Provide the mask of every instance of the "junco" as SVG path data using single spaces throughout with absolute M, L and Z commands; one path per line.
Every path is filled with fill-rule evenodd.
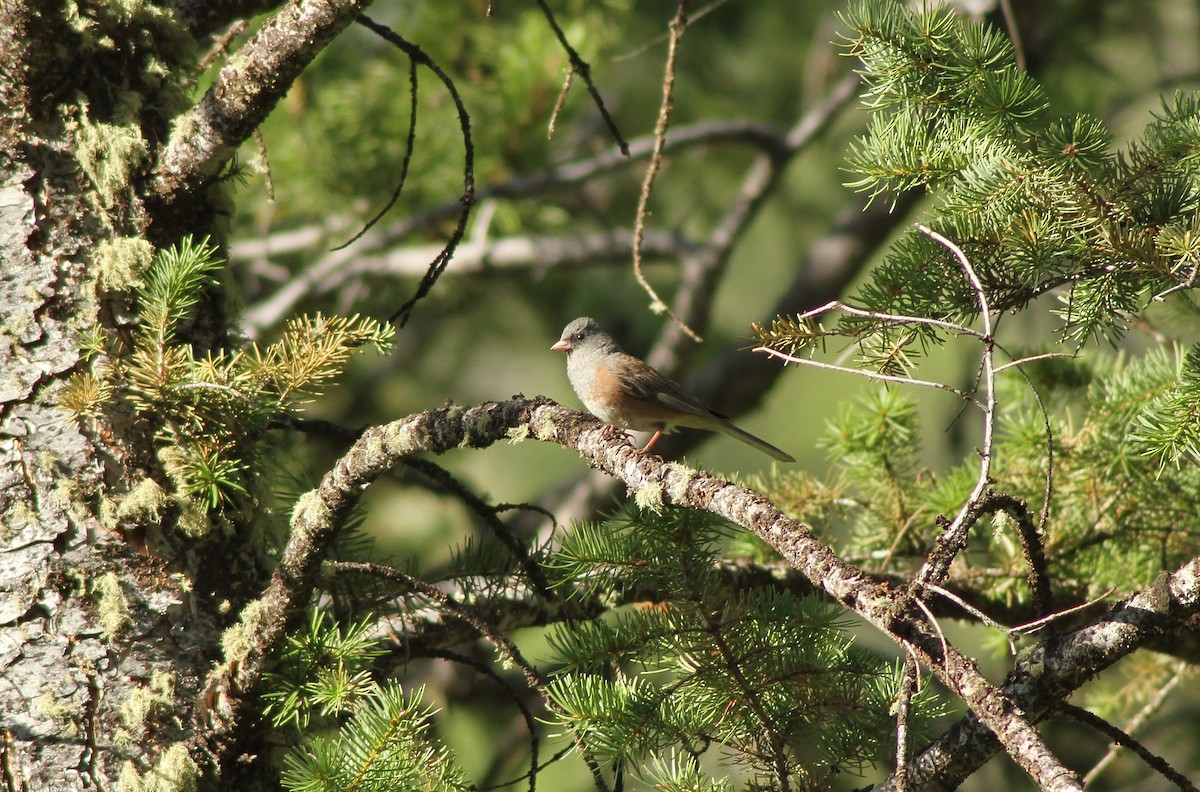
M 567 325 L 560 339 L 551 349 L 567 353 L 567 370 L 571 385 L 588 410 L 603 421 L 623 429 L 656 432 L 644 448 L 648 451 L 663 433 L 682 426 L 724 433 L 757 449 L 782 462 L 795 462 L 792 456 L 733 425 L 729 418 L 708 408 L 694 395 L 641 360 L 626 353 L 588 317 L 580 317 Z

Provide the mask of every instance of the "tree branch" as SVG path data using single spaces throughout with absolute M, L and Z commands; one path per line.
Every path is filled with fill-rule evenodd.
M 329 42 L 352 22 L 371 0 L 290 0 L 231 57 L 201 100 L 176 121 L 171 138 L 157 159 L 148 199 L 158 239 L 176 239 L 191 222 L 186 213 L 194 211 L 195 202 L 188 200 L 211 185 L 242 142 L 249 138 L 288 90 L 297 77 Z
M 1127 655 L 1177 627 L 1184 626 L 1200 609 L 1200 557 L 1183 564 L 1173 575 L 1162 574 L 1152 585 L 1118 603 L 1088 625 L 1061 636 L 1046 638 L 1016 665 L 1001 689 L 1003 696 L 1034 722 L 1040 720 L 1089 679 Z M 909 764 L 909 782 L 913 788 L 953 789 L 991 758 L 1000 747 L 994 734 L 972 713 L 939 737 Z M 898 788 L 893 777 L 879 786 L 877 792 L 895 792 Z
M 1019 704 L 1031 686 L 1059 700 L 1100 669 L 1128 651 L 1129 631 L 1151 632 L 1200 608 L 1200 558 L 1144 595 L 1136 596 L 1110 614 L 1099 634 L 1077 631 L 1039 652 L 1035 673 L 1028 659 L 1017 667 L 1003 692 L 990 685 L 972 661 L 938 636 L 919 609 L 894 610 L 901 593 L 841 559 L 806 527 L 783 514 L 762 494 L 702 472 L 643 453 L 631 446 L 625 434 L 592 418 L 539 397 L 465 407 L 450 405 L 367 430 L 314 490 L 301 498 L 293 515 L 291 537 L 265 594 L 244 610 L 245 649 L 212 675 L 209 698 L 220 703 L 209 738 L 226 758 L 255 689 L 276 658 L 287 635 L 301 625 L 304 609 L 317 585 L 320 567 L 350 511 L 368 485 L 408 456 L 460 447 L 482 448 L 504 439 L 534 438 L 575 448 L 589 465 L 623 481 L 641 502 L 706 510 L 756 533 L 821 590 L 915 652 L 916 656 L 965 701 L 978 725 L 994 734 L 1009 754 L 1043 790 L 1080 789 L 1074 776 L 1049 751 Z M 1099 648 L 1096 641 L 1112 632 L 1115 638 Z M 1032 710 L 1037 716 L 1047 711 L 1044 706 Z M 1044 690 L 1048 677 L 1055 683 Z

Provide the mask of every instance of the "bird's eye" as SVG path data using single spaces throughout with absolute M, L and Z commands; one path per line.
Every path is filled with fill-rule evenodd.
M 572 340 L 577 341 L 582 341 L 585 337 L 585 333 L 581 331 L 576 333 L 572 336 Z

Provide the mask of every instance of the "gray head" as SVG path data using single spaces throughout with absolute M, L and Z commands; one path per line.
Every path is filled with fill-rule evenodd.
M 572 352 L 582 349 L 602 351 L 619 351 L 619 347 L 613 339 L 601 330 L 591 317 L 579 317 L 568 324 L 564 329 L 559 341 L 551 347 L 553 350 L 566 352 L 569 356 Z

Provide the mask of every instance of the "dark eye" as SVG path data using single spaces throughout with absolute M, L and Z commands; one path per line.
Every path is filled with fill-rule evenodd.
M 580 331 L 572 335 L 572 340 L 578 342 L 583 340 L 586 336 L 584 332 Z

